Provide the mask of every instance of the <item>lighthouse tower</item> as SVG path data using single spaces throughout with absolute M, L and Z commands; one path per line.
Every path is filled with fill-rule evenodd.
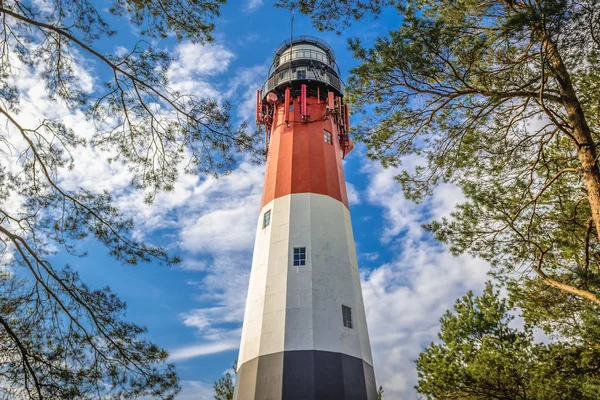
M 376 399 L 376 387 L 342 162 L 353 146 L 348 136 L 348 107 L 344 104 L 339 71 L 332 48 L 315 37 L 300 36 L 284 42 L 276 51 L 268 80 L 257 94 L 257 121 L 265 126 L 268 155 L 260 215 L 258 219 L 252 266 L 242 334 L 234 399 L 249 400 Z

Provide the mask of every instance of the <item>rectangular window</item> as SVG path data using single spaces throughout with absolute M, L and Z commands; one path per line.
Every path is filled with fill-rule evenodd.
M 296 74 L 297 74 L 297 78 L 295 78 L 299 80 L 303 79 L 306 79 L 306 71 L 304 70 L 298 70 Z
M 263 216 L 263 229 L 270 225 L 271 215 L 271 210 L 269 210 L 265 212 Z
M 351 308 L 347 306 L 343 305 L 342 306 L 343 322 L 344 326 L 351 329 L 353 328 L 352 319 L 352 315 Z
M 296 247 L 294 248 L 293 259 L 293 265 L 296 266 L 301 266 L 306 265 L 306 247 Z
M 330 131 L 324 130 L 324 141 L 329 144 L 332 144 L 332 136 Z

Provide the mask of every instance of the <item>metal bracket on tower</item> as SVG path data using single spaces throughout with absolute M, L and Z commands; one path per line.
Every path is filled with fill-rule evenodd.
M 273 121 L 274 108 L 277 101 L 278 97 L 274 92 L 270 92 L 266 95 L 266 102 L 262 101 L 265 99 L 262 90 L 258 90 L 256 94 L 256 122 L 257 126 L 263 125 L 265 129 L 265 155 L 268 151 L 270 139 L 270 133 Z
M 350 127 L 349 115 L 350 113 L 349 109 L 349 105 L 345 105 L 344 108 L 344 113 L 345 125 L 346 131 L 349 131 Z
M 262 94 L 262 90 L 258 90 L 256 94 L 256 124 L 258 125 L 263 123 L 263 113 Z
M 288 124 L 289 126 L 289 120 L 290 102 L 290 89 L 288 86 L 285 90 L 284 101 L 284 120 L 287 126 Z
M 310 117 L 308 113 L 307 106 L 307 88 L 306 84 L 302 84 L 301 87 L 301 99 L 300 103 L 301 113 L 301 117 L 303 122 L 307 122 Z
M 327 109 L 328 113 L 329 113 L 333 112 L 335 108 L 334 101 L 334 92 L 329 91 L 328 93 L 327 104 Z
M 350 128 L 349 115 L 349 109 L 348 105 L 343 104 L 340 98 L 337 105 L 340 111 L 337 113 L 336 117 L 338 121 L 339 133 L 340 147 L 342 151 L 342 158 L 344 158 L 354 149 L 354 145 L 348 134 Z

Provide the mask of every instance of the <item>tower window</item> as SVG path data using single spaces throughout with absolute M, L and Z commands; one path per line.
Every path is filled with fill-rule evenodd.
M 304 70 L 298 70 L 296 74 L 297 74 L 297 78 L 295 78 L 299 80 L 302 79 L 306 79 L 306 71 Z
M 296 266 L 301 266 L 306 265 L 306 247 L 296 247 L 294 248 L 293 261 L 293 265 Z
M 329 144 L 332 144 L 332 136 L 330 131 L 324 130 L 324 141 Z
M 342 308 L 343 322 L 344 326 L 351 329 L 353 328 L 352 317 L 352 311 L 350 307 L 343 305 L 342 304 Z
M 270 225 L 271 217 L 271 210 L 269 210 L 265 212 L 263 216 L 263 229 Z

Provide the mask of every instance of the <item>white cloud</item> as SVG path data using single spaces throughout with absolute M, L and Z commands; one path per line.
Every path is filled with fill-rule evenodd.
M 424 239 L 425 232 L 420 225 L 428 220 L 436 219 L 449 214 L 456 204 L 465 199 L 459 188 L 448 184 L 442 184 L 437 188 L 434 196 L 428 199 L 425 205 L 406 200 L 397 181 L 392 178 L 399 173 L 399 169 L 384 169 L 376 163 L 368 163 L 362 170 L 368 174 L 370 181 L 367 193 L 369 203 L 383 207 L 384 215 L 387 222 L 382 235 L 382 241 L 387 244 L 396 236 L 403 232 L 416 239 Z M 406 157 L 403 163 L 403 168 L 412 169 L 421 162 L 415 157 Z
M 239 346 L 240 326 L 242 320 L 251 263 L 251 253 L 259 210 L 265 166 L 242 162 L 233 172 L 220 178 L 183 175 L 177 181 L 172 192 L 159 194 L 152 204 L 143 203 L 143 193 L 131 192 L 118 199 L 121 208 L 134 217 L 140 237 L 160 229 L 166 229 L 173 234 L 163 242 L 176 243 L 179 248 L 186 251 L 182 268 L 204 272 L 203 278 L 193 279 L 187 283 L 198 288 L 198 299 L 209 306 L 191 309 L 181 315 L 182 323 L 195 330 L 198 336 L 198 344 L 171 349 L 172 354 L 180 359 L 205 355 L 204 349 L 210 349 L 214 352 L 226 351 Z
M 263 0 L 247 0 L 245 7 L 245 9 L 247 12 L 251 12 L 255 11 L 263 5 Z
M 185 262 L 184 268 L 206 271 L 206 275 L 201 281 L 192 283 L 199 287 L 199 299 L 210 301 L 211 306 L 193 309 L 182 315 L 184 324 L 195 329 L 201 341 L 230 343 L 234 341 L 238 347 L 245 304 L 255 233 L 264 178 L 264 165 L 257 165 L 243 162 L 232 173 L 219 179 L 209 178 L 194 186 L 186 206 L 185 218 L 178 219 L 180 225 L 179 246 L 201 260 L 189 260 Z M 256 90 L 260 89 L 270 64 L 270 59 L 261 64 L 246 68 L 239 68 L 228 83 L 227 90 L 222 93 L 223 98 L 237 99 L 237 117 L 246 120 L 252 120 L 254 116 Z
M 168 74 L 174 88 L 201 97 L 212 97 L 220 99 L 228 93 L 216 90 L 210 81 L 213 77 L 226 71 L 234 57 L 233 53 L 221 44 L 198 45 L 183 41 L 174 49 L 174 60 Z M 13 58 L 13 70 L 18 72 L 17 86 L 21 94 L 20 110 L 17 119 L 27 128 L 34 128 L 45 119 L 53 119 L 64 123 L 81 137 L 90 139 L 97 129 L 80 110 L 70 110 L 65 104 L 48 97 L 43 80 L 39 78 L 41 71 L 29 68 Z M 97 192 L 107 190 L 114 194 L 123 195 L 123 191 L 129 188 L 132 175 L 126 167 L 119 163 L 108 163 L 108 159 L 115 154 L 86 146 L 80 146 L 71 152 L 76 161 L 73 170 L 61 170 L 60 181 L 63 188 L 71 191 L 80 188 Z M 80 62 L 74 65 L 74 72 L 78 79 L 78 87 L 88 93 L 92 92 L 98 87 L 95 70 L 87 70 L 85 57 L 80 56 Z M 160 209 L 171 208 L 183 202 L 180 193 L 170 193 L 163 197 L 168 204 L 160 203 Z M 183 176 L 178 184 L 179 189 L 188 188 L 195 182 L 190 182 L 190 177 Z M 125 195 L 137 205 L 143 204 L 141 193 Z M 145 207 L 146 217 L 155 210 L 151 207 Z M 15 143 L 19 149 L 21 140 L 15 137 Z M 123 52 L 127 50 L 117 46 L 116 52 Z M 128 199 L 121 198 L 125 207 Z
M 120 46 L 116 46 L 114 50 L 114 54 L 117 56 L 123 56 L 129 52 L 129 50 L 125 47 L 118 45 Z
M 19 61 L 15 56 L 11 58 L 13 70 L 16 74 L 15 82 L 20 94 L 19 112 L 14 117 L 18 123 L 26 129 L 35 129 L 45 120 L 53 120 L 63 123 L 81 138 L 88 139 L 92 137 L 97 128 L 88 120 L 82 111 L 70 109 L 62 101 L 53 99 L 48 96 L 44 82 L 40 77 L 42 70 L 30 68 Z M 72 170 L 64 169 L 59 170 L 58 181 L 63 189 L 70 190 L 81 188 L 94 191 L 100 191 L 104 190 L 117 191 L 129 185 L 131 176 L 127 168 L 118 163 L 109 164 L 107 160 L 112 155 L 84 145 L 71 149 L 70 153 L 76 161 Z M 14 146 L 14 150 L 5 154 L 2 163 L 14 172 L 21 170 L 23 159 L 18 157 L 19 153 L 28 146 L 18 132 L 2 117 L 0 119 L 10 137 L 10 143 Z M 74 69 L 78 88 L 88 93 L 92 92 L 97 85 L 93 71 L 89 71 L 81 64 L 75 64 Z
M 244 162 L 230 174 L 219 179 L 208 178 L 195 186 L 179 222 L 181 226 L 179 244 L 200 260 L 189 261 L 185 268 L 203 270 L 207 274 L 200 280 L 189 283 L 198 287 L 198 299 L 211 305 L 194 309 L 180 315 L 184 324 L 195 329 L 200 342 L 217 343 L 235 343 L 235 347 L 239 346 L 240 329 L 243 316 L 251 262 L 251 252 L 254 240 L 264 177 L 264 165 L 256 165 Z M 224 351 L 231 347 L 223 347 Z
M 219 179 L 209 178 L 195 188 L 192 195 L 193 199 L 190 203 L 191 208 L 181 231 L 180 238 L 181 247 L 193 253 L 207 252 L 220 254 L 231 251 L 248 251 L 252 247 L 255 233 L 256 223 L 258 215 L 263 181 L 264 166 L 243 162 L 237 169 L 230 174 Z
M 469 289 L 479 290 L 487 278 L 485 263 L 465 256 L 455 258 L 438 245 L 414 244 L 412 249 L 404 247 L 402 257 L 392 263 L 381 266 L 366 276 L 363 287 L 376 373 L 378 381 L 392 398 L 405 398 L 411 395 L 417 378 L 414 362 L 423 348 L 436 339 L 439 328 L 439 319 L 447 309 L 451 308 L 456 298 L 460 297 Z
M 417 381 L 414 361 L 422 349 L 437 338 L 439 319 L 447 309 L 452 307 L 456 299 L 470 289 L 480 291 L 488 278 L 486 274 L 488 267 L 486 263 L 468 256 L 453 257 L 445 246 L 435 242 L 421 227 L 422 223 L 448 214 L 463 197 L 459 189 L 449 185 L 443 185 L 423 204 L 419 205 L 405 199 L 400 186 L 393 178 L 399 170 L 385 169 L 374 163 L 369 163 L 364 170 L 369 175 L 370 183 L 366 193 L 368 202 L 383 209 L 385 224 L 381 238 L 383 243 L 396 249 L 398 256 L 390 262 L 364 274 L 362 282 L 378 386 L 383 385 L 386 398 L 412 398 L 416 396 L 413 388 Z
M 247 68 L 243 68 L 239 69 L 230 83 L 230 87 L 227 93 L 227 97 L 241 97 L 241 101 L 238 102 L 237 115 L 241 119 L 253 122 L 255 116 L 256 104 L 256 91 L 260 89 L 266 78 L 270 64 L 270 60 L 264 63 Z
M 347 190 L 348 200 L 350 205 L 356 205 L 361 203 L 361 200 L 358 192 L 355 187 L 351 183 L 347 182 L 346 184 Z
M 177 395 L 177 400 L 214 400 L 214 390 L 211 384 L 207 384 L 199 381 L 182 381 L 181 383 L 182 391 Z
M 359 258 L 368 261 L 376 261 L 379 257 L 379 253 L 375 252 L 371 252 L 367 253 L 359 253 Z
M 256 213 L 248 212 L 257 208 L 255 203 L 246 205 L 242 204 L 226 209 L 218 209 L 200 216 L 195 221 L 193 225 L 184 228 L 181 233 L 181 246 L 188 251 L 196 253 L 202 252 L 225 251 L 239 251 L 240 247 L 244 249 L 252 245 L 255 231 L 255 222 L 252 217 Z M 256 200 L 255 196 L 252 197 Z
M 255 112 L 255 99 L 256 93 L 264 82 L 271 62 L 270 58 L 264 62 L 254 66 L 238 68 L 226 82 L 219 85 L 209 79 L 228 71 L 231 63 L 235 58 L 235 54 L 224 45 L 216 43 L 204 45 L 183 42 L 174 49 L 175 59 L 168 72 L 169 81 L 173 87 L 183 93 L 193 94 L 200 97 L 210 97 L 222 100 L 230 98 L 237 107 L 237 116 L 244 120 L 253 120 Z M 252 42 L 259 37 L 255 35 L 251 35 L 245 39 Z
M 181 348 L 170 352 L 168 361 L 172 362 L 179 361 L 195 357 L 213 354 L 237 348 L 239 347 L 239 341 L 221 341 L 214 343 L 209 343 Z
M 175 50 L 175 54 L 176 60 L 172 66 L 170 72 L 173 76 L 194 74 L 198 75 L 209 76 L 225 72 L 228 68 L 235 55 L 223 45 L 218 43 L 200 44 L 189 42 L 183 42 L 178 44 Z
M 174 51 L 174 60 L 171 65 L 167 74 L 171 86 L 182 93 L 194 95 L 201 98 L 209 97 L 214 98 L 220 98 L 223 94 L 211 82 L 209 78 L 227 71 L 231 62 L 234 58 L 234 54 L 222 44 L 214 43 L 201 45 L 189 42 L 183 42 L 178 44 Z

